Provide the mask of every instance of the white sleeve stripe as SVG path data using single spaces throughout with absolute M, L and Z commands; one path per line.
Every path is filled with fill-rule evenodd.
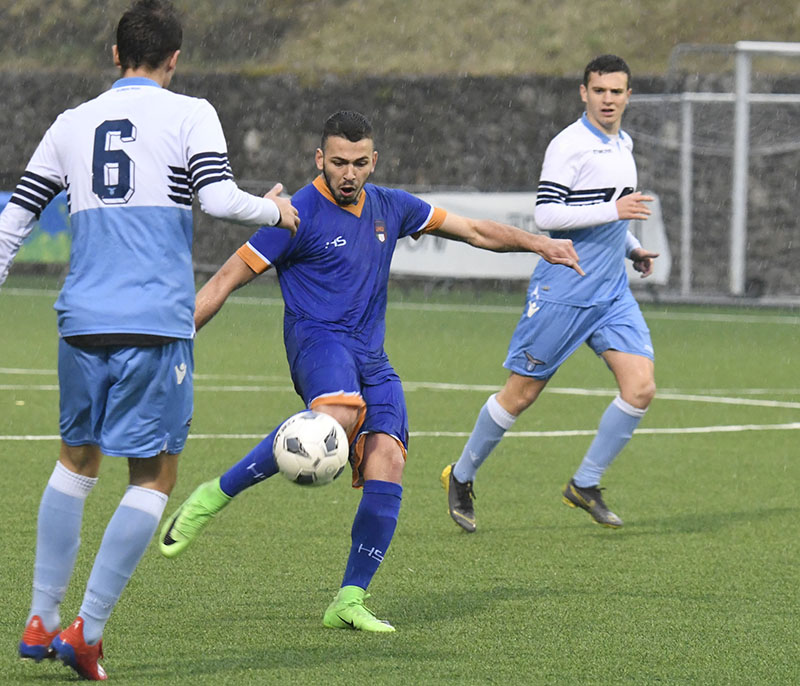
M 30 182 L 34 182 L 49 189 L 54 195 L 62 189 L 61 185 L 26 169 L 22 176 L 22 180 L 26 180 Z
M 55 196 L 58 191 L 54 191 L 51 189 L 31 181 L 23 177 L 19 182 L 17 186 L 17 190 L 24 188 L 29 190 L 48 200 Z
M 246 244 L 251 251 L 268 266 L 272 266 L 270 260 L 254 247 L 250 241 L 248 240 Z
M 196 192 L 207 186 L 211 184 L 220 182 L 228 180 L 233 181 L 233 176 L 230 174 L 220 174 L 213 176 L 209 176 L 202 180 L 194 183 L 193 187 Z
M 192 181 L 195 182 L 209 175 L 216 175 L 225 174 L 233 176 L 229 166 L 216 166 L 214 167 L 209 167 L 193 172 L 192 177 Z

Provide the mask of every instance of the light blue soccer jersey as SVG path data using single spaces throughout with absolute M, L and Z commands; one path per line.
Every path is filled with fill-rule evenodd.
M 60 115 L 46 133 L 32 157 L 3 215 L 3 235 L 18 235 L 36 220 L 43 208 L 62 188 L 66 188 L 73 236 L 69 272 L 56 304 L 59 332 L 63 337 L 104 333 L 131 333 L 190 339 L 194 333 L 193 313 L 195 292 L 191 254 L 192 228 L 191 206 L 194 195 L 210 184 L 232 181 L 224 136 L 215 110 L 207 101 L 170 92 L 146 78 L 123 78 L 98 97 Z M 5 275 L 14 250 L 2 244 L 0 277 Z
M 277 270 L 285 305 L 285 329 L 287 334 L 297 320 L 319 322 L 331 330 L 348 334 L 365 351 L 382 351 L 385 332 L 385 314 L 390 264 L 397 240 L 402 237 L 437 228 L 444 213 L 405 191 L 366 184 L 357 205 L 341 206 L 335 202 L 322 176 L 292 195 L 292 203 L 297 208 L 301 222 L 296 237 L 291 238 L 287 232 L 265 227 L 258 230 L 237 253 L 258 273 L 273 265 Z
M 610 137 L 592 125 L 585 114 L 581 118 L 560 132 L 551 142 L 546 151 L 537 194 L 535 219 L 538 226 L 548 231 L 553 238 L 567 238 L 572 240 L 586 275 L 582 277 L 572 270 L 540 260 L 532 275 L 530 289 L 542 300 L 580 306 L 588 306 L 613 300 L 629 287 L 625 266 L 625 246 L 629 221 L 619 221 L 615 203 L 619 197 L 636 189 L 637 173 L 632 151 L 632 139 L 622 130 L 617 137 Z

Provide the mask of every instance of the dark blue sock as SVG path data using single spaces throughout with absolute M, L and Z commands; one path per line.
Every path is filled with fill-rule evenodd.
M 280 423 L 271 433 L 258 444 L 243 458 L 224 473 L 220 479 L 220 487 L 223 492 L 232 497 L 249 487 L 276 474 L 278 470 L 273 454 L 273 442 Z
M 351 550 L 344 576 L 342 586 L 352 585 L 366 589 L 377 570 L 388 548 L 396 528 L 402 497 L 402 486 L 396 483 L 376 480 L 369 480 L 364 483 L 362 496 L 351 530 Z

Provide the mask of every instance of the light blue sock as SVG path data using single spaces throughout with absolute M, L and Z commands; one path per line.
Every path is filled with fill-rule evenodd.
M 618 395 L 608 407 L 601 418 L 597 433 L 576 473 L 573 478 L 575 484 L 580 487 L 586 487 L 598 485 L 603 474 L 630 439 L 647 409 L 636 408 L 625 401 Z
M 40 617 L 46 630 L 53 631 L 60 625 L 59 609 L 72 574 L 80 543 L 80 533 L 85 500 L 98 479 L 75 474 L 58 462 L 43 493 L 38 514 L 36 555 L 34 568 L 32 604 L 27 622 L 36 614 Z
M 462 483 L 474 480 L 477 470 L 499 443 L 507 430 L 511 428 L 516 420 L 516 416 L 509 413 L 497 403 L 495 394 L 490 396 L 480 411 L 473 430 L 453 471 L 455 478 Z
M 129 486 L 107 527 L 90 576 L 79 614 L 84 620 L 84 638 L 90 646 L 100 640 L 106 623 L 113 609 L 154 534 L 167 502 L 167 495 L 158 491 L 135 486 Z

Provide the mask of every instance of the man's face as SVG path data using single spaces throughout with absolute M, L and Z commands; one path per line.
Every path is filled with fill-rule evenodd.
M 586 106 L 587 117 L 593 125 L 609 134 L 616 134 L 619 130 L 622 116 L 628 102 L 631 92 L 629 87 L 627 74 L 623 72 L 613 72 L 602 74 L 591 72 L 589 76 L 588 86 L 581 84 L 580 89 L 581 97 Z
M 317 149 L 315 160 L 318 169 L 322 172 L 335 201 L 342 206 L 357 203 L 364 185 L 375 168 L 377 156 L 372 139 L 368 138 L 353 142 L 342 136 L 331 136 L 326 139 L 324 149 Z

